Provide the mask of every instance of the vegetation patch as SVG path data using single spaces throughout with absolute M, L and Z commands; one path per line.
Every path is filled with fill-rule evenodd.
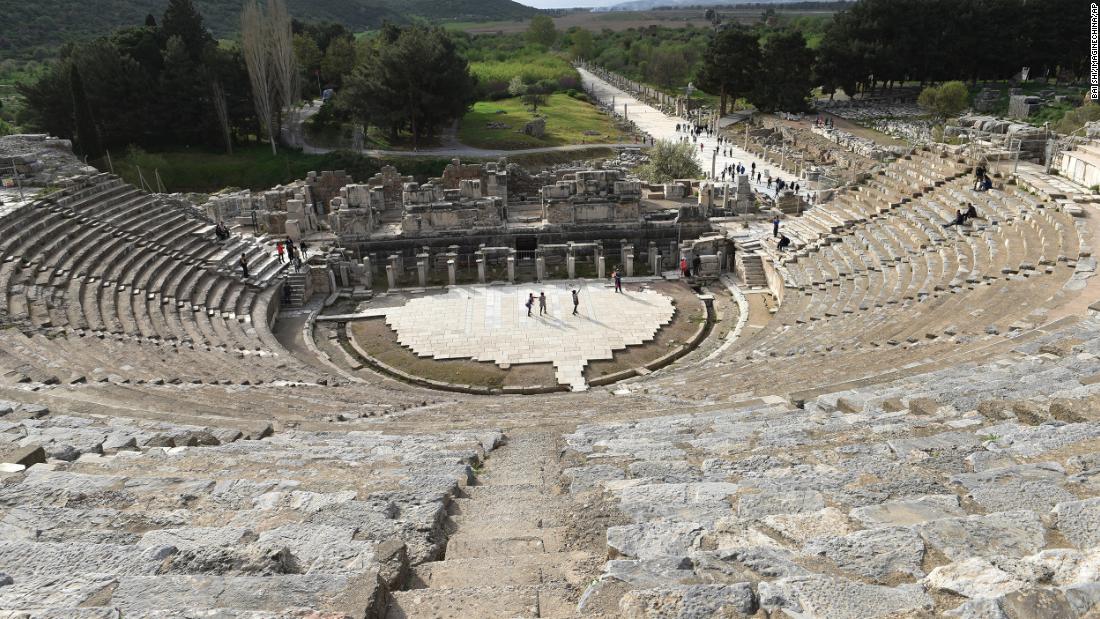
M 612 120 L 592 104 L 563 94 L 555 94 L 547 97 L 546 103 L 533 112 L 518 98 L 477 102 L 462 120 L 458 135 L 459 141 L 468 146 L 491 149 L 521 149 L 592 143 L 616 143 L 629 139 L 627 135 L 617 130 Z M 544 137 L 523 134 L 524 126 L 538 117 L 544 118 L 546 123 Z

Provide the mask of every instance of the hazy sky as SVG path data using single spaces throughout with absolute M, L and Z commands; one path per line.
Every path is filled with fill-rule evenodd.
M 520 3 L 539 8 L 565 8 L 584 7 L 605 6 L 619 3 L 623 0 L 518 0 Z

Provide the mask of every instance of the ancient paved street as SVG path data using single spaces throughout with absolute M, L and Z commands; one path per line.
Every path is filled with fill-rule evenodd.
M 621 114 L 625 113 L 628 119 L 634 121 L 638 128 L 659 140 L 679 141 L 685 134 L 676 132 L 676 124 L 687 122 L 682 118 L 668 115 L 637 99 L 632 95 L 612 85 L 583 68 L 578 68 L 583 83 L 588 91 L 594 92 L 601 102 L 608 104 L 614 102 L 615 110 Z M 791 175 L 775 168 L 775 166 L 738 147 L 733 146 L 731 156 L 726 156 L 720 152 L 716 158 L 711 157 L 717 145 L 716 137 L 707 137 L 704 133 L 694 145 L 696 157 L 704 171 L 709 173 L 713 166 L 719 176 L 726 165 L 741 163 L 748 169 L 755 162 L 758 170 L 766 176 L 769 172 L 775 177 L 794 180 Z M 769 189 L 766 182 L 752 183 L 755 189 L 774 198 L 776 193 L 774 187 Z M 719 150 L 732 148 L 730 144 L 723 144 Z
M 662 294 L 647 290 L 617 294 L 611 287 L 589 283 L 579 283 L 579 315 L 572 316 L 571 286 L 567 283 L 507 286 L 470 286 L 452 287 L 447 294 L 417 298 L 405 305 L 386 311 L 386 321 L 396 332 L 400 343 L 420 355 L 441 359 L 469 358 L 501 365 L 550 362 L 554 364 L 558 381 L 579 391 L 587 387 L 582 372 L 589 360 L 609 359 L 616 350 L 650 341 L 661 327 L 669 323 L 674 315 L 673 300 Z M 537 297 L 543 291 L 547 297 L 547 315 L 540 315 Z M 525 301 L 532 292 L 536 297 L 531 318 L 527 316 Z

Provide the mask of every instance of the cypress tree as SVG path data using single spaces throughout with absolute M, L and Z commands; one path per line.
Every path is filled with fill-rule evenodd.
M 83 82 L 75 62 L 70 68 L 70 88 L 73 102 L 74 122 L 74 139 L 76 148 L 79 153 L 89 158 L 98 158 L 103 152 L 99 136 L 85 92 Z

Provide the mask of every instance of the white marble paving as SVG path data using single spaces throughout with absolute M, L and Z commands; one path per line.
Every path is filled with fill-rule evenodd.
M 451 287 L 447 294 L 417 298 L 400 307 L 385 308 L 386 322 L 396 333 L 399 343 L 421 356 L 443 360 L 465 358 L 505 365 L 553 362 L 558 382 L 577 390 L 588 388 L 582 373 L 589 360 L 611 359 L 614 351 L 651 341 L 660 328 L 670 322 L 675 312 L 671 297 L 649 290 L 616 294 L 611 287 L 602 284 L 581 282 L 576 285 L 580 296 L 579 315 L 572 316 L 571 285 L 566 283 L 530 284 L 511 286 L 469 286 Z M 547 295 L 547 313 L 540 316 L 537 298 L 541 291 Z M 536 296 L 531 318 L 527 316 L 525 302 L 531 292 Z

